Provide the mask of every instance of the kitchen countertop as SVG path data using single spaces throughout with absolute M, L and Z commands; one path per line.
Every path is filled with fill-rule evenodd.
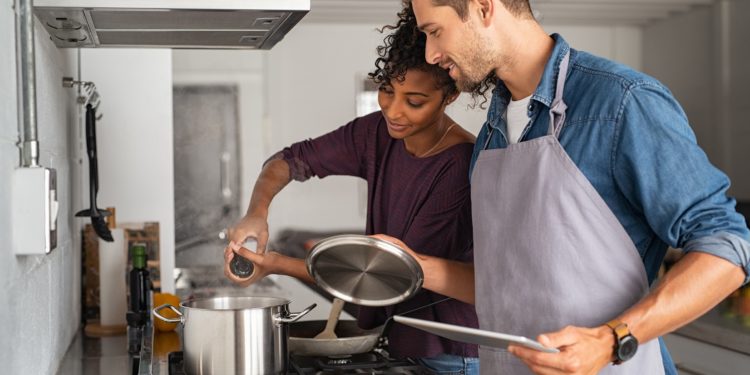
M 61 364 L 58 374 L 62 375 L 75 374 L 140 375 L 153 374 L 164 375 L 168 373 L 167 356 L 169 352 L 179 350 L 180 335 L 180 327 L 174 332 L 167 333 L 155 332 L 150 322 L 144 329 L 142 349 L 139 356 L 130 356 L 127 351 L 127 339 L 126 335 L 96 338 L 87 337 L 81 329 L 74 339 Z M 271 296 L 285 298 L 291 301 L 289 308 L 292 312 L 300 311 L 315 302 L 318 306 L 300 320 L 326 320 L 331 307 L 330 301 L 316 292 L 308 285 L 291 277 L 272 275 L 246 288 L 237 287 L 225 278 L 220 267 L 212 266 L 197 266 L 177 270 L 176 289 L 182 301 L 188 298 L 206 298 L 216 296 Z M 345 311 L 341 314 L 341 319 L 355 319 Z M 133 372 L 135 362 L 138 364 L 138 372 Z
M 133 358 L 127 353 L 127 340 L 126 335 L 96 338 L 87 337 L 81 329 L 74 339 L 64 357 L 57 374 L 62 375 L 76 375 L 81 374 L 85 375 L 104 374 L 119 375 L 132 374 L 133 362 Z
M 179 349 L 179 329 L 170 337 L 154 331 L 149 322 L 144 331 L 142 350 L 138 358 L 129 355 L 127 351 L 127 339 L 125 335 L 109 337 L 95 338 L 86 337 L 81 330 L 72 343 L 61 364 L 58 374 L 75 374 L 142 375 L 153 374 L 164 375 L 168 373 L 167 364 L 167 353 Z M 214 296 L 272 296 L 290 299 L 290 312 L 300 311 L 312 303 L 318 303 L 317 307 L 301 320 L 326 320 L 331 306 L 330 301 L 315 288 L 291 277 L 272 275 L 246 288 L 237 287 L 224 277 L 222 267 L 214 265 L 207 265 L 177 269 L 176 291 L 182 300 L 190 298 L 206 298 Z M 720 314 L 720 308 L 716 308 L 692 323 L 678 330 L 675 334 L 687 337 L 750 356 L 750 327 L 746 327 L 734 319 L 728 319 Z M 354 319 L 345 310 L 342 314 L 342 319 Z M 134 361 L 139 361 L 139 372 L 133 372 Z M 157 348 L 153 347 L 152 343 L 156 343 Z
M 750 356 L 750 327 L 740 324 L 735 318 L 728 318 L 722 315 L 720 307 L 716 307 L 695 321 L 685 326 L 673 333 L 679 335 L 741 353 Z
M 174 334 L 174 332 L 157 332 L 150 323 L 144 331 L 140 356 L 140 360 L 137 375 L 168 375 L 169 371 L 168 366 L 168 352 L 181 350 L 181 345 L 175 350 L 154 350 L 155 338 L 161 335 L 168 334 Z M 181 328 L 174 331 L 181 336 Z
M 127 340 L 125 335 L 119 336 L 96 338 L 85 337 L 82 329 L 74 340 L 64 358 L 58 373 L 62 375 L 84 374 L 89 375 L 99 374 L 118 375 L 164 375 L 168 374 L 168 352 L 179 350 L 179 336 L 181 329 L 167 333 L 155 332 L 150 322 L 144 329 L 143 342 L 139 358 L 131 356 L 127 353 Z M 750 356 L 750 329 L 724 317 L 717 310 L 713 310 L 694 322 L 678 330 L 675 334 L 687 337 L 738 352 Z M 134 372 L 134 363 L 138 363 L 138 371 Z M 315 309 L 327 312 L 329 307 L 322 308 Z M 270 290 L 274 287 L 265 286 Z

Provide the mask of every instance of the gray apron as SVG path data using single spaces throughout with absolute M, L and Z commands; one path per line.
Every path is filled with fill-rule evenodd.
M 596 190 L 568 156 L 557 139 L 564 122 L 566 106 L 562 98 L 569 63 L 569 51 L 560 64 L 555 98 L 552 103 L 549 133 L 543 137 L 510 145 L 504 149 L 485 150 L 480 152 L 472 176 L 471 187 L 476 288 L 476 307 L 481 329 L 535 338 L 540 334 L 557 331 L 568 325 L 587 327 L 599 326 L 616 317 L 644 297 L 649 289 L 643 262 L 629 236 Z M 605 367 L 599 374 L 665 374 L 658 339 L 641 344 L 635 357 L 621 365 Z M 481 347 L 480 352 L 482 374 L 527 374 L 531 371 L 516 357 L 505 350 Z

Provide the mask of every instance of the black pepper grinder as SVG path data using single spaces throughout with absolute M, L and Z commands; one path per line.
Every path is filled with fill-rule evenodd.
M 230 263 L 230 271 L 235 275 L 241 278 L 246 278 L 251 276 L 254 270 L 254 264 L 249 260 L 241 256 L 235 251 L 234 257 Z M 243 247 L 247 248 L 254 251 L 257 247 L 257 240 L 250 238 L 244 242 Z

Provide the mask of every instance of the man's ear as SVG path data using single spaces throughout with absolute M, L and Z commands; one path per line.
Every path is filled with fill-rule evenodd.
M 496 6 L 495 2 L 498 0 L 474 0 L 477 5 L 477 12 L 480 20 L 482 24 L 486 26 L 490 24 L 495 11 L 496 11 Z

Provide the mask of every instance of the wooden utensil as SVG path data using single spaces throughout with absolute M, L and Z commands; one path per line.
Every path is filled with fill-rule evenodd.
M 332 306 L 326 326 L 321 332 L 314 337 L 316 339 L 336 339 L 335 329 L 339 319 L 342 309 L 344 305 L 344 301 L 338 298 L 334 298 Z

